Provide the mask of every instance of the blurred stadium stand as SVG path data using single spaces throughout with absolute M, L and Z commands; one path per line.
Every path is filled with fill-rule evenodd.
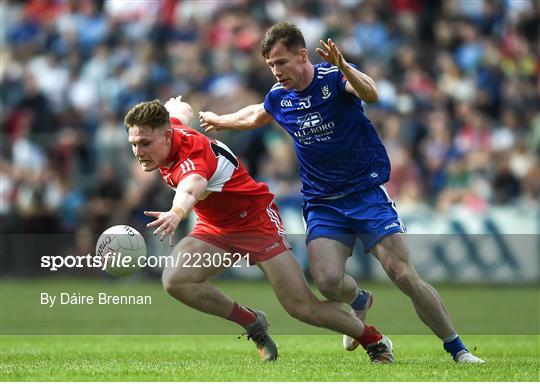
M 142 174 L 130 151 L 122 121 L 125 112 L 136 102 L 157 98 L 164 100 L 180 94 L 198 110 L 227 113 L 261 100 L 275 81 L 259 53 L 259 43 L 267 27 L 277 21 L 288 20 L 297 23 L 305 34 L 312 61 L 319 61 L 314 49 L 321 38 L 332 37 L 348 59 L 376 80 L 381 101 L 365 108 L 385 144 L 392 162 L 392 177 L 387 186 L 407 224 L 416 233 L 425 233 L 437 222 L 443 233 L 491 233 L 538 234 L 540 225 L 540 2 L 532 0 L 454 0 L 217 1 L 189 1 L 53 0 L 0 1 L 1 82 L 0 223 L 5 244 L 10 234 L 70 234 L 75 254 L 92 253 L 93 241 L 86 239 L 120 222 L 142 229 L 147 221 L 142 210 L 168 210 L 172 194 L 157 175 Z M 283 132 L 270 126 L 251 132 L 228 132 L 218 134 L 242 159 L 256 179 L 267 182 L 277 198 L 289 233 L 302 233 L 298 173 L 292 145 Z M 434 249 L 431 256 L 445 272 L 440 275 L 427 267 L 422 270 L 434 279 L 454 279 L 451 266 Z M 534 272 L 531 280 L 540 279 L 538 249 L 532 249 L 522 270 Z M 9 259 L 20 257 L 4 250 L 1 273 L 16 273 L 18 264 Z M 484 274 L 472 274 L 470 279 L 498 275 L 479 265 Z M 366 277 L 374 276 L 367 262 L 356 259 L 353 263 L 363 263 Z M 305 251 L 298 245 L 298 256 L 303 263 Z M 452 217 L 464 225 L 456 227 Z

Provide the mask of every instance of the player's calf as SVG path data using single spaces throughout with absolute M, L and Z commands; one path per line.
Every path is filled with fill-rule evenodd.
M 318 326 L 322 326 L 322 322 L 316 317 L 316 313 L 314 310 L 314 306 L 307 303 L 298 303 L 293 305 L 285 304 L 284 307 L 288 314 L 292 317 L 300 321 L 311 325 Z

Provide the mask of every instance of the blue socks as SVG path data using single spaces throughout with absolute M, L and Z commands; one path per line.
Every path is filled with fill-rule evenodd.
M 469 352 L 461 340 L 457 333 L 454 333 L 453 335 L 443 341 L 443 344 L 445 351 L 451 354 L 453 359 L 455 360 L 461 353 Z
M 369 297 L 369 292 L 365 291 L 364 290 L 359 288 L 357 297 L 353 300 L 350 304 L 353 310 L 357 311 L 366 309 Z

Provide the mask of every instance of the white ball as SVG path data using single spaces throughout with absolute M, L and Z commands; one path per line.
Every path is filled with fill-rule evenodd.
M 143 236 L 135 229 L 126 225 L 116 225 L 103 232 L 99 238 L 96 245 L 96 255 L 102 258 L 106 257 L 105 262 L 106 264 L 105 271 L 114 276 L 120 277 L 130 275 L 140 269 L 140 265 L 139 260 L 146 258 L 146 245 Z

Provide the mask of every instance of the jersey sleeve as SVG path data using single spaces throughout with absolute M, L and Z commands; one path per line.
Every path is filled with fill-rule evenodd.
M 169 120 L 171 124 L 171 125 L 175 125 L 178 126 L 183 125 L 181 121 L 178 118 L 174 117 L 170 117 Z
M 264 102 L 264 107 L 266 111 L 267 112 L 271 115 L 274 116 L 274 109 L 272 103 L 271 91 L 269 91 L 266 96 Z
M 193 174 L 199 174 L 207 180 L 210 180 L 214 173 L 216 168 L 216 160 L 210 148 L 208 140 L 202 137 L 195 137 L 192 141 L 192 146 L 188 156 L 180 161 L 176 162 L 171 170 L 171 177 L 174 184 L 177 185 L 186 177 Z
M 337 71 L 338 77 L 339 84 L 338 82 L 338 87 L 341 92 L 346 92 L 346 86 L 347 80 L 345 76 L 341 70 Z M 349 63 L 354 69 L 358 70 L 358 68 L 355 64 Z

